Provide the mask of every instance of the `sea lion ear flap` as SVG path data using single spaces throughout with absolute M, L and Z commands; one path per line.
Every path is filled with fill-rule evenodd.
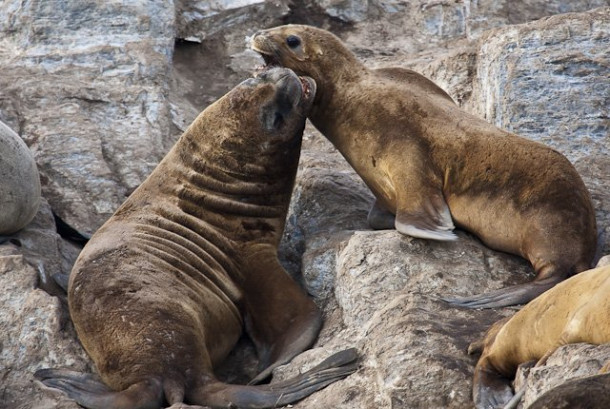
M 324 54 L 322 47 L 317 43 L 312 43 L 307 46 L 307 54 L 309 55 L 316 56 L 320 56 Z

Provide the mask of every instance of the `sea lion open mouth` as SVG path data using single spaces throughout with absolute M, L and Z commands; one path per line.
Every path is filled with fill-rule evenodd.
M 305 99 L 309 99 L 311 96 L 315 94 L 316 88 L 316 84 L 314 80 L 309 77 L 298 76 L 301 83 L 302 87 L 303 94 Z
M 256 67 L 253 73 L 255 77 L 259 76 L 263 72 L 272 69 L 272 68 L 281 67 L 281 65 L 277 57 L 271 54 L 264 53 L 257 49 L 253 48 L 253 52 L 254 51 L 261 56 L 263 60 L 263 64 Z
M 265 68 L 277 67 L 280 66 L 279 60 L 273 55 L 264 53 L 258 50 L 254 50 L 260 54 L 261 55 L 265 63 Z

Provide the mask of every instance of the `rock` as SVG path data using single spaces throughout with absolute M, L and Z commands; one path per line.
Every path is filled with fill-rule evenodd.
M 48 204 L 44 201 L 40 212 L 32 223 L 22 230 L 13 242 L 0 245 L 0 334 L 0 377 L 3 381 L 0 387 L 0 407 L 40 409 L 55 408 L 76 409 L 80 407 L 64 396 L 43 391 L 33 380 L 33 372 L 40 368 L 61 366 L 89 372 L 92 370 L 89 360 L 76 339 L 75 333 L 67 313 L 67 309 L 60 298 L 50 295 L 39 287 L 43 286 L 40 282 L 49 279 L 48 274 L 55 269 L 60 270 L 59 237 L 55 232 L 53 221 Z M 47 223 L 50 216 L 51 224 Z
M 40 181 L 34 157 L 27 146 L 16 133 L 0 121 L 0 210 L 0 235 L 9 235 L 18 231 L 28 224 L 37 213 L 41 198 L 41 192 Z
M 584 377 L 597 374 L 602 367 L 610 361 L 610 343 L 597 346 L 583 343 L 561 346 L 549 357 L 544 365 L 532 367 L 520 365 L 514 387 L 519 390 L 525 386 L 525 394 L 521 402 L 520 408 L 526 408 L 545 392 L 571 379 Z M 523 378 L 527 379 L 526 384 Z
M 568 1 L 524 0 L 519 1 L 509 0 L 492 0 L 474 1 L 466 0 L 464 5 L 469 22 L 468 27 L 468 33 L 471 38 L 476 38 L 488 29 L 501 26 L 524 23 L 540 19 L 544 17 L 559 14 L 574 12 L 583 12 L 596 8 L 610 5 L 607 0 L 580 0 Z
M 336 274 L 334 292 L 340 317 L 338 323 L 331 317 L 326 317 L 325 328 L 317 345 L 322 352 L 307 351 L 289 365 L 303 371 L 318 361 L 320 353 L 326 354 L 351 345 L 357 346 L 362 354 L 362 367 L 358 372 L 296 404 L 294 408 L 334 407 L 339 408 L 391 407 L 404 408 L 461 408 L 470 406 L 470 385 L 475 359 L 465 354 L 468 344 L 482 335 L 491 323 L 510 313 L 511 309 L 481 311 L 450 308 L 437 297 L 486 291 L 503 281 L 527 280 L 527 267 L 524 261 L 496 254 L 465 234 L 456 243 L 438 243 L 405 237 L 394 231 L 355 231 L 337 252 Z M 284 369 L 276 375 L 283 377 L 293 376 L 295 369 Z
M 310 2 L 239 0 L 177 2 L 175 27 L 170 2 L 96 2 L 67 4 L 36 2 L 25 4 L 10 0 L 0 6 L 0 118 L 24 136 L 41 170 L 44 195 L 66 221 L 90 233 L 148 173 L 179 134 L 205 106 L 250 75 L 259 58 L 246 50 L 244 38 L 263 28 L 286 23 L 310 23 L 333 30 L 370 66 L 399 65 L 417 70 L 439 83 L 467 110 L 529 138 L 546 142 L 570 157 L 591 191 L 601 233 L 610 238 L 610 173 L 607 90 L 608 8 L 557 16 L 517 26 L 511 26 L 563 11 L 583 11 L 609 1 L 491 1 L 315 0 Z M 334 352 L 355 345 L 362 355 L 360 371 L 298 403 L 293 408 L 470 408 L 472 371 L 478 357 L 466 355 L 467 345 L 481 336 L 494 321 L 514 313 L 512 308 L 476 311 L 449 308 L 438 297 L 474 294 L 533 279 L 531 267 L 520 258 L 492 251 L 463 231 L 456 243 L 439 243 L 405 237 L 394 231 L 370 231 L 365 218 L 374 197 L 341 156 L 313 127 L 308 126 L 285 234 L 280 251 L 286 268 L 314 296 L 324 315 L 324 326 L 315 346 L 274 372 L 274 383 L 310 368 Z M 94 371 L 73 332 L 64 303 L 39 288 L 61 295 L 51 277 L 68 271 L 80 249 L 58 238 L 49 206 L 44 201 L 34 221 L 16 235 L 16 244 L 0 245 L 0 365 L 0 407 L 33 408 L 78 408 L 64 395 L 45 390 L 32 382 L 33 371 L 44 366 L 66 366 L 87 372 Z M 593 372 L 610 355 L 605 347 L 571 346 L 564 347 L 566 359 L 547 362 L 561 378 L 572 368 L 581 367 Z M 244 338 L 218 372 L 228 382 L 246 382 L 257 372 L 253 344 Z M 531 378 L 528 402 L 552 384 L 550 367 Z M 609 239 L 600 248 L 600 256 L 610 253 Z
M 314 2 L 330 16 L 341 20 L 347 23 L 360 22 L 366 19 L 369 9 L 369 0 L 318 0 Z
M 217 39 L 223 33 L 239 31 L 246 27 L 256 24 L 254 20 L 259 24 L 266 24 L 273 23 L 288 13 L 289 9 L 286 0 L 269 2 L 262 0 L 200 0 L 196 1 L 176 0 L 177 33 L 175 37 L 194 42 L 202 42 L 207 39 Z
M 108 2 L 100 0 L 85 2 L 36 2 L 24 4 L 10 0 L 3 3 L 0 15 L 0 90 L 0 118 L 14 125 L 34 153 L 41 175 L 43 193 L 57 213 L 66 221 L 80 230 L 89 233 L 95 231 L 150 172 L 171 145 L 167 79 L 170 69 L 174 38 L 172 2 L 157 0 L 142 2 Z
M 526 25 L 491 31 L 482 38 L 472 99 L 478 104 L 474 111 L 496 125 L 531 139 L 540 141 L 562 152 L 572 161 L 595 154 L 608 155 L 610 151 L 608 140 L 608 96 L 610 92 L 610 81 L 608 77 L 608 50 L 610 34 L 610 8 L 602 8 L 588 13 L 557 15 Z

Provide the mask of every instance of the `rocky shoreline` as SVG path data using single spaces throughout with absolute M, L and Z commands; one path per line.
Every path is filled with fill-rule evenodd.
M 0 5 L 0 120 L 20 134 L 33 152 L 39 168 L 44 199 L 37 217 L 9 243 L 0 246 L 0 407 L 30 409 L 79 407 L 60 394 L 47 391 L 34 382 L 32 373 L 42 367 L 65 367 L 90 372 L 92 364 L 76 340 L 60 290 L 52 282 L 51 275 L 68 272 L 80 249 L 57 235 L 51 209 L 82 232 L 93 233 L 152 169 L 199 111 L 249 75 L 261 60 L 246 49 L 244 38 L 261 28 L 288 23 L 311 23 L 333 31 L 371 67 L 399 65 L 416 70 L 435 81 L 468 111 L 506 129 L 556 148 L 573 162 L 591 192 L 603 245 L 599 255 L 610 254 L 610 1 L 489 1 L 313 0 L 308 2 L 247 0 L 103 2 L 21 2 L 9 0 Z M 465 351 L 496 319 L 513 314 L 514 309 L 470 310 L 451 308 L 438 299 L 442 296 L 474 294 L 533 279 L 531 267 L 519 258 L 488 249 L 467 233 L 459 232 L 457 243 L 439 243 L 405 237 L 394 231 L 370 231 L 365 216 L 374 197 L 336 150 L 310 124 L 306 130 L 299 171 L 281 251 L 285 267 L 304 285 L 325 313 L 325 324 L 317 344 L 274 373 L 277 381 L 309 368 L 336 350 L 355 345 L 364 357 L 360 371 L 292 406 L 296 408 L 471 408 L 471 377 L 476 358 Z M 593 374 L 610 358 L 610 347 L 578 344 L 560 348 L 542 367 L 522 370 L 517 382 L 526 387 L 523 409 L 544 391 L 572 377 Z M 256 370 L 252 348 L 244 340 L 222 369 L 227 380 L 246 381 Z

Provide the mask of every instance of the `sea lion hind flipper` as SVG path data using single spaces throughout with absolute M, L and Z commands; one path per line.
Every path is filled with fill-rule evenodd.
M 514 305 L 524 304 L 530 301 L 546 291 L 562 280 L 562 277 L 555 277 L 551 276 L 541 280 L 537 280 L 529 283 L 520 284 L 480 294 L 467 297 L 447 297 L 441 298 L 443 301 L 456 306 L 468 308 L 496 308 Z
M 343 379 L 358 369 L 358 355 L 354 347 L 339 352 L 331 356 L 315 367 L 302 374 L 287 380 L 267 385 L 234 385 L 217 382 L 210 384 L 206 384 L 196 390 L 194 394 L 187 396 L 187 399 L 198 404 L 216 407 L 227 407 L 231 404 L 237 407 L 260 408 L 267 408 L 283 406 L 300 400 L 338 380 Z
M 64 369 L 43 369 L 35 372 L 34 377 L 47 387 L 63 391 L 72 399 L 82 406 L 88 409 L 157 409 L 161 407 L 163 391 L 160 381 L 155 379 L 140 382 L 132 385 L 123 391 L 115 392 L 106 386 L 98 379 L 92 375 Z

